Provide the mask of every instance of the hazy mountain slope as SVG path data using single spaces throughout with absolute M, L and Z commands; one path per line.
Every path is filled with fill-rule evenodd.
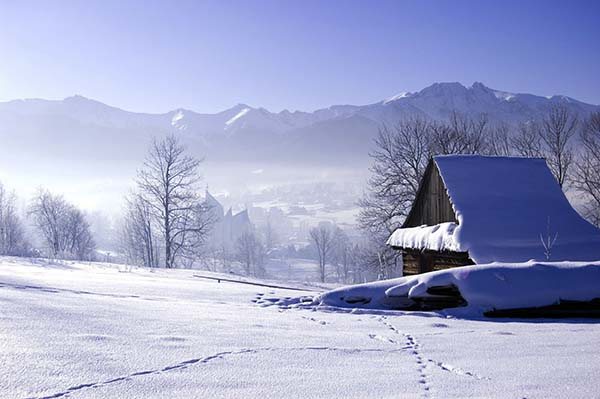
M 403 118 L 415 116 L 444 120 L 454 110 L 470 115 L 487 114 L 491 121 L 518 122 L 542 117 L 552 104 L 561 103 L 583 116 L 600 108 L 564 96 L 544 97 L 527 94 L 516 94 L 491 89 L 479 83 L 466 87 L 458 83 L 437 83 L 416 93 L 403 93 L 377 103 L 362 106 L 337 105 L 311 112 L 285 111 L 276 113 L 242 104 L 215 114 L 205 114 L 179 108 L 163 114 L 152 114 L 128 112 L 81 96 L 76 96 L 57 101 L 34 99 L 0 103 L 0 179 L 27 198 L 39 184 L 65 194 L 71 200 L 91 208 L 103 208 L 113 211 L 122 205 L 122 196 L 129 190 L 152 137 L 175 132 L 183 137 L 193 153 L 207 161 L 203 166 L 205 180 L 213 189 L 241 194 L 252 189 L 260 190 L 280 184 L 323 182 L 351 183 L 360 185 L 364 182 L 370 161 L 368 154 L 379 127 L 384 124 L 393 125 Z
M 544 97 L 527 94 L 508 93 L 489 88 L 478 82 L 468 88 L 458 83 L 436 83 L 416 93 L 402 93 L 390 99 L 364 106 L 340 105 L 310 112 L 290 111 L 275 113 L 241 104 L 216 114 L 204 114 L 180 108 L 162 115 L 127 112 L 80 96 L 69 97 L 61 101 L 35 100 L 17 100 L 0 104 L 0 138 L 3 142 L 2 151 L 17 152 L 27 149 L 32 155 L 41 156 L 51 153 L 62 157 L 105 160 L 138 159 L 151 137 L 173 131 L 179 132 L 190 141 L 194 149 L 213 161 L 255 161 L 267 159 L 272 161 L 295 162 L 306 161 L 342 165 L 366 162 L 368 149 L 378 127 L 384 124 L 393 125 L 403 118 L 418 116 L 444 120 L 454 110 L 470 115 L 487 114 L 491 121 L 514 123 L 541 117 L 553 103 L 564 104 L 573 111 L 584 115 L 600 108 L 565 96 Z

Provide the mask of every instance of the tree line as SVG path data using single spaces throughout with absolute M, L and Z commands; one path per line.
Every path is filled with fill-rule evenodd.
M 24 213 L 19 211 L 17 204 L 17 197 L 14 191 L 8 191 L 0 182 L 0 255 L 19 256 L 44 256 L 57 259 L 94 260 L 96 246 L 85 214 L 79 209 L 59 195 L 42 188 L 38 189 Z M 32 239 L 36 239 L 41 245 L 32 245 Z M 27 234 L 29 225 L 32 229 L 31 234 Z

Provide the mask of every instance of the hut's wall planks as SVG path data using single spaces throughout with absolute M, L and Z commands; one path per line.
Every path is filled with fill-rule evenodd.
M 410 213 L 402 227 L 415 227 L 423 225 L 434 225 L 445 222 L 458 222 L 444 184 L 437 167 L 434 162 L 430 162 L 424 176 L 416 198 Z

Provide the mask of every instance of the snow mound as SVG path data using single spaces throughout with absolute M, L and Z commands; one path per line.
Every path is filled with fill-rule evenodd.
M 479 316 L 489 311 L 505 309 L 534 308 L 548 306 L 564 301 L 591 301 L 600 297 L 600 263 L 570 262 L 542 263 L 528 262 L 526 263 L 498 263 L 461 267 L 418 275 L 339 288 L 323 294 L 317 299 L 317 305 L 347 308 L 360 308 L 390 310 L 431 310 L 421 304 L 434 304 L 433 309 L 457 308 L 449 311 L 461 316 Z M 441 306 L 447 302 L 449 306 Z

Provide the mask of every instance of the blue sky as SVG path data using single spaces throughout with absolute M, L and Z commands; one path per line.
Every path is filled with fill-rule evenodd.
M 270 109 L 311 110 L 333 104 L 363 104 L 375 102 L 403 91 L 416 91 L 436 81 L 458 81 L 466 85 L 478 80 L 491 87 L 511 91 L 530 92 L 542 95 L 563 94 L 600 105 L 600 1 L 375 1 L 283 1 L 111 1 L 30 1 L 0 0 L 0 101 L 30 97 L 58 99 L 78 93 L 131 111 L 164 112 L 179 106 L 203 112 L 216 112 L 241 102 Z

